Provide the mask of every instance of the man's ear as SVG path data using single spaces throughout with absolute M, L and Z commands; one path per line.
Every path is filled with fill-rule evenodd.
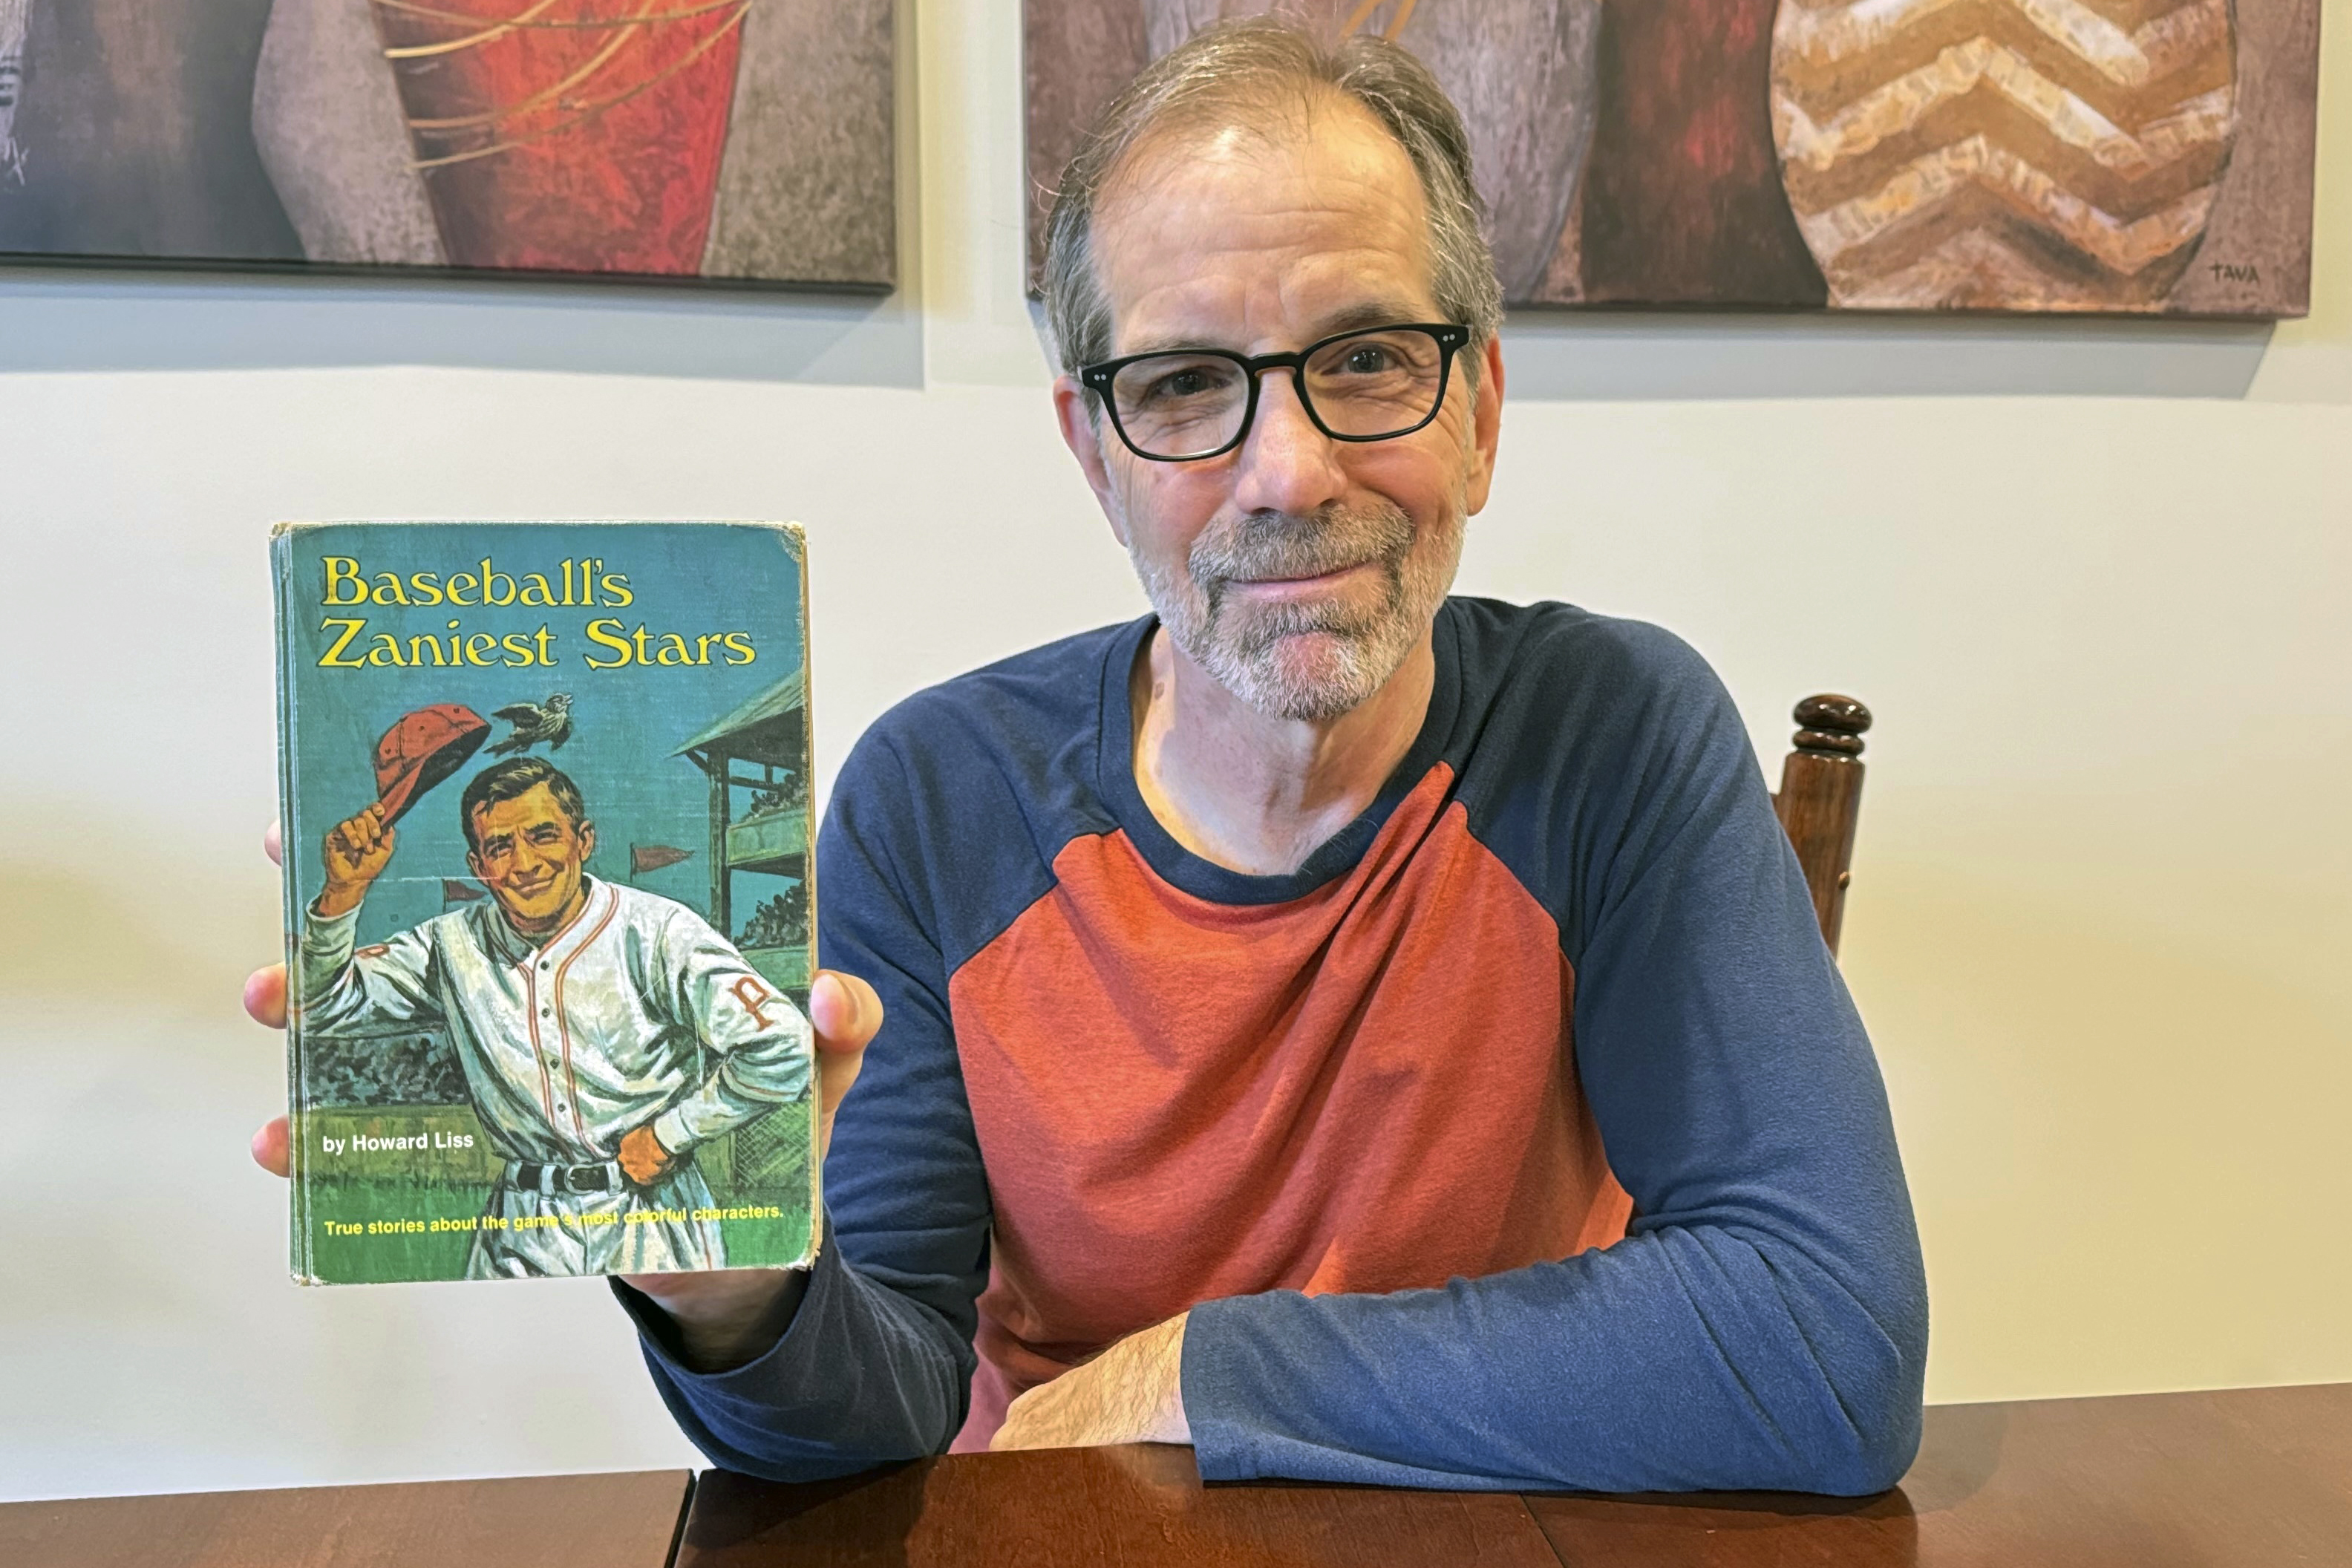
M 478 850 L 469 847 L 466 855 L 466 864 L 478 880 L 487 884 L 488 879 L 483 870 Z
M 1465 487 L 1465 513 L 1475 514 L 1482 510 L 1488 498 L 1498 447 L 1501 413 L 1505 389 L 1505 374 L 1498 334 L 1490 334 L 1480 348 L 1479 371 L 1470 434 L 1472 447 Z
M 595 826 L 592 819 L 583 818 L 578 826 L 577 837 L 582 846 L 581 858 L 584 861 L 594 853 L 596 839 Z
M 1122 548 L 1129 543 L 1113 500 L 1104 444 L 1097 414 L 1093 413 L 1091 399 L 1076 378 L 1066 374 L 1055 378 L 1052 391 L 1057 422 L 1066 446 L 1076 458 Z

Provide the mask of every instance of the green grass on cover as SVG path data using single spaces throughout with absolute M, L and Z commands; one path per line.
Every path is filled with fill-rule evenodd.
M 371 1223 L 437 1220 L 470 1222 L 482 1213 L 489 1185 L 395 1180 L 338 1180 L 313 1184 L 310 1205 L 311 1274 L 331 1284 L 462 1279 L 471 1238 L 471 1228 L 416 1234 L 366 1234 Z M 361 1235 L 335 1234 L 332 1227 L 359 1226 Z
M 298 1123 L 308 1204 L 297 1205 L 296 1223 L 308 1226 L 310 1252 L 309 1273 L 325 1283 L 370 1283 L 462 1279 L 475 1221 L 482 1214 L 502 1161 L 488 1145 L 470 1107 L 313 1108 Z M 787 1264 L 805 1255 L 810 1237 L 807 1115 L 793 1107 L 697 1152 L 699 1166 L 719 1206 L 775 1206 L 780 1216 L 718 1221 L 729 1263 L 738 1267 Z M 323 1138 L 411 1136 L 426 1132 L 426 1148 L 331 1156 L 322 1152 Z M 433 1223 L 461 1222 L 461 1227 L 415 1232 L 389 1228 L 397 1222 Z M 435 1147 L 436 1131 L 451 1145 L 460 1134 L 475 1137 L 468 1148 Z

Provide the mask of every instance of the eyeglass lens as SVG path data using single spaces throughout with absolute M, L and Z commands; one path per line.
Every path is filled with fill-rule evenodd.
M 1429 419 L 1444 381 L 1444 352 L 1436 337 L 1423 331 L 1381 329 L 1353 334 L 1318 346 L 1297 378 L 1299 393 L 1326 428 L 1336 436 L 1375 438 L 1404 433 Z M 1178 458 L 1213 453 L 1234 442 L 1249 407 L 1248 374 L 1240 362 L 1218 353 L 1180 351 L 1140 359 L 1120 368 L 1112 379 L 1111 394 L 1122 434 L 1140 451 L 1155 457 Z

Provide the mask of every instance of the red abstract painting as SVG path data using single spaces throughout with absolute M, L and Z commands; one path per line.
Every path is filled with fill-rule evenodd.
M 518 9 L 514 0 L 372 0 L 423 179 L 454 266 L 693 275 L 700 268 L 733 93 L 740 26 L 751 0 L 531 0 Z
M 897 276 L 893 0 L 0 0 L 0 255 L 453 269 L 486 273 L 731 279 L 866 289 L 891 287 Z

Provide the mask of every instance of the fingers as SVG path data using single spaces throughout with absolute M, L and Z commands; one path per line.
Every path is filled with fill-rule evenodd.
M 353 819 L 351 825 L 356 847 L 362 858 L 383 847 L 387 831 L 382 821 L 383 813 L 380 804 L 372 805 Z
M 829 1148 L 835 1113 L 860 1074 L 864 1051 L 882 1024 L 882 1002 L 867 982 L 834 971 L 820 971 L 811 987 L 810 1012 L 815 1036 L 819 1101 L 818 1152 L 821 1161 Z
M 819 1133 L 820 1154 L 828 1150 L 834 1118 L 843 1100 L 859 1077 L 862 1066 L 862 1050 L 854 1054 L 820 1051 L 817 1058 L 820 1118 Z
M 245 1009 L 257 1022 L 273 1028 L 285 1028 L 288 1018 L 286 966 L 282 962 L 268 965 L 251 973 L 245 984 L 243 996 Z
M 649 1123 L 632 1130 L 623 1137 L 617 1151 L 617 1159 L 630 1180 L 640 1185 L 651 1184 L 673 1162 L 673 1155 L 661 1143 Z
M 883 1008 L 879 997 L 866 981 L 835 971 L 820 970 L 809 994 L 811 1017 L 821 1052 L 853 1055 L 864 1051 L 883 1022 Z
M 383 847 L 389 847 L 394 830 L 384 825 L 383 803 L 377 802 L 331 830 L 330 839 L 352 859 L 362 859 Z
M 287 971 L 282 962 L 254 972 L 246 981 L 242 995 L 247 1012 L 258 1022 L 272 1027 L 284 1027 L 287 1021 Z M 265 1170 L 282 1178 L 290 1173 L 290 1139 L 289 1120 L 283 1116 L 272 1119 L 255 1132 L 249 1145 L 253 1159 Z M 283 865 L 281 825 L 273 820 L 263 836 L 263 849 L 273 863 Z
M 281 1116 L 268 1122 L 254 1134 L 250 1146 L 253 1158 L 264 1169 L 279 1177 L 289 1176 L 290 1167 L 289 1129 L 288 1119 Z

